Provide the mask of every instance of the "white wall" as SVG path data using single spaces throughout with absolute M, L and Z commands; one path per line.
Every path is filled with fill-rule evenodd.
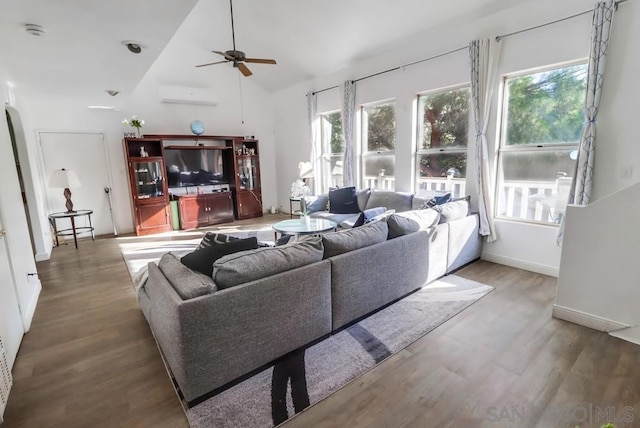
M 390 68 L 466 46 L 471 40 L 486 37 L 490 38 L 551 21 L 591 9 L 594 3 L 589 0 L 573 0 L 560 3 L 549 0 L 524 3 L 472 22 L 455 22 L 444 28 L 436 28 L 408 43 L 335 73 L 275 93 L 278 172 L 277 179 L 279 205 L 288 207 L 287 200 L 290 183 L 296 178 L 297 162 L 308 159 L 310 148 L 307 126 L 305 93 L 341 84 L 345 79 L 356 79 Z M 356 100 L 358 104 L 392 98 L 397 101 L 396 170 L 396 190 L 414 190 L 414 172 L 413 145 L 415 122 L 413 104 L 417 93 L 469 82 L 468 51 L 463 51 L 358 82 L 356 89 Z M 500 75 L 587 58 L 588 54 L 591 15 L 587 14 L 580 17 L 502 39 L 502 53 L 499 69 Z M 560 250 L 555 243 L 557 227 L 497 220 L 498 241 L 484 245 L 483 257 L 498 262 L 551 275 L 557 275 L 560 259 Z M 340 90 L 334 89 L 318 95 L 318 112 L 333 110 L 341 108 Z M 493 171 L 495 163 L 498 91 L 496 91 L 488 135 Z M 470 139 L 467 192 L 475 195 L 473 154 L 476 148 Z M 597 192 L 610 192 L 617 185 L 602 177 L 597 185 Z M 626 4 L 620 7 L 620 14 L 628 13 L 625 8 L 631 9 Z
M 229 63 L 200 68 L 194 65 L 222 59 L 192 42 L 199 32 L 214 30 L 200 28 L 196 21 L 197 16 L 216 13 L 214 2 L 199 2 L 195 7 L 141 81 L 125 105 L 122 115 L 128 117 L 135 114 L 146 121 L 142 132 L 150 134 L 191 134 L 190 123 L 197 119 L 204 123 L 205 135 L 255 136 L 259 141 L 263 205 L 265 211 L 272 205 L 276 205 L 276 173 L 275 150 L 276 142 L 273 125 L 273 96 L 255 84 L 251 77 L 244 77 Z M 218 104 L 214 106 L 204 106 L 160 103 L 159 90 L 160 85 L 170 85 L 210 89 L 217 95 Z M 261 67 L 271 67 L 267 65 L 248 64 L 254 73 L 260 73 Z M 226 36 L 216 40 L 226 40 Z

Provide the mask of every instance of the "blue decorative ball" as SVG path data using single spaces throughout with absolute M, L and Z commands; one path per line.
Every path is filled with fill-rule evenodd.
M 198 135 L 202 135 L 204 132 L 204 127 L 203 123 L 199 120 L 194 120 L 190 125 L 191 130 L 193 134 Z

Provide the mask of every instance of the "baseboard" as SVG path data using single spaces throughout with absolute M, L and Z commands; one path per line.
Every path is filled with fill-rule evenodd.
M 50 259 L 51 253 L 52 252 L 44 252 L 40 253 L 36 253 L 34 257 L 36 262 L 45 261 Z
M 546 275 L 558 278 L 559 273 L 559 268 L 557 267 L 540 264 L 514 258 L 504 256 L 487 252 L 482 252 L 481 259 L 483 260 L 508 266 Z
M 42 288 L 40 280 L 36 278 L 32 279 L 29 279 L 29 282 L 35 284 L 34 290 L 31 297 L 30 301 L 28 302 L 28 306 L 24 309 L 23 318 L 23 324 L 25 333 L 29 331 L 35 312 L 39 298 L 40 293 Z
M 640 326 L 636 326 L 634 327 L 626 328 L 621 330 L 613 331 L 609 333 L 610 335 L 635 344 L 640 346 Z
M 610 332 L 627 328 L 631 326 L 619 322 L 604 318 L 566 307 L 555 305 L 553 306 L 552 317 L 563 320 L 587 327 L 596 330 L 604 332 Z

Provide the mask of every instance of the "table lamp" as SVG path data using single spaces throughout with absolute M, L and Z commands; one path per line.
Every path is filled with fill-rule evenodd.
M 68 170 L 63 168 L 60 170 L 54 170 L 51 174 L 49 181 L 49 186 L 53 188 L 64 188 L 64 194 L 66 201 L 65 205 L 67 209 L 67 213 L 75 212 L 73 209 L 73 203 L 71 200 L 71 193 L 70 188 L 72 187 L 76 188 L 81 187 L 81 183 L 78 178 L 77 174 L 72 170 Z

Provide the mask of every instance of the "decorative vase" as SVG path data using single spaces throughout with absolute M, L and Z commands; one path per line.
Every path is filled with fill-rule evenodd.
M 137 138 L 142 138 L 143 136 L 140 129 L 142 129 L 138 127 L 136 128 L 137 134 Z

